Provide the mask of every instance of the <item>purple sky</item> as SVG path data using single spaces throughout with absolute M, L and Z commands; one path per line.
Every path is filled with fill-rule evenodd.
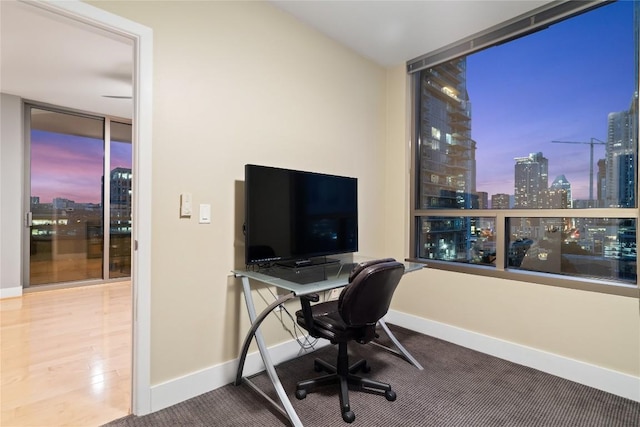
M 589 144 L 553 144 L 552 140 L 589 142 L 592 137 L 606 142 L 607 132 L 607 114 L 628 109 L 634 92 L 633 2 L 623 1 L 599 9 L 595 11 L 555 25 L 533 35 L 471 55 L 467 61 L 467 87 L 472 105 L 472 137 L 477 143 L 477 190 L 491 194 L 501 193 L 514 194 L 514 157 L 526 157 L 531 153 L 541 151 L 549 161 L 549 185 L 559 174 L 564 174 L 572 186 L 573 199 L 589 199 Z M 597 160 L 604 157 L 604 145 L 595 145 L 594 150 L 594 179 L 597 173 Z
M 78 203 L 101 203 L 101 180 L 103 172 L 103 141 L 95 139 L 33 130 L 31 136 L 31 178 L 32 196 L 40 196 L 40 203 L 51 203 L 55 196 L 72 200 Z M 112 143 L 111 149 L 112 153 L 111 169 L 117 166 L 131 168 L 131 144 L 125 143 Z

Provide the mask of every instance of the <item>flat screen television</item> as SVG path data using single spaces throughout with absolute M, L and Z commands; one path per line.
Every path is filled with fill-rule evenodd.
M 296 267 L 332 261 L 326 256 L 354 252 L 358 251 L 358 223 L 357 178 L 248 164 L 245 167 L 245 260 L 247 265 L 273 263 L 290 267 Z

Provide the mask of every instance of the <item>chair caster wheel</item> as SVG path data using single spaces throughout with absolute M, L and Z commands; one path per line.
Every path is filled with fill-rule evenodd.
M 371 371 L 371 367 L 367 364 L 369 363 L 365 363 L 362 367 L 361 370 L 363 373 L 367 373 Z
M 385 391 L 385 398 L 389 401 L 395 401 L 397 397 L 396 393 L 392 390 L 389 390 Z
M 295 394 L 296 398 L 300 400 L 305 399 L 307 395 L 307 391 L 303 389 L 299 389 L 301 390 L 296 390 Z
M 348 423 L 352 423 L 355 419 L 355 415 L 353 411 L 347 411 L 342 413 L 342 417 L 344 421 Z
M 314 371 L 317 372 L 322 372 L 324 368 L 323 367 L 323 366 L 316 362 L 314 362 Z

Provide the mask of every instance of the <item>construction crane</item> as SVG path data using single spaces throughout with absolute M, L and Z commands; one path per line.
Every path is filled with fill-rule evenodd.
M 594 153 L 594 145 L 606 145 L 606 143 L 596 138 L 591 137 L 589 142 L 581 141 L 550 141 L 553 143 L 579 144 L 586 144 L 590 145 L 590 163 L 589 186 L 589 200 L 593 200 L 593 175 Z

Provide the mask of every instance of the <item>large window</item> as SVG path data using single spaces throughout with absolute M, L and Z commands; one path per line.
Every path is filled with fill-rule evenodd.
M 413 77 L 415 140 L 412 213 L 412 256 L 436 267 L 552 284 L 563 284 L 623 294 L 637 294 L 636 255 L 638 116 L 638 1 L 603 4 L 599 2 L 568 2 L 550 5 L 505 25 L 410 62 L 408 68 Z

